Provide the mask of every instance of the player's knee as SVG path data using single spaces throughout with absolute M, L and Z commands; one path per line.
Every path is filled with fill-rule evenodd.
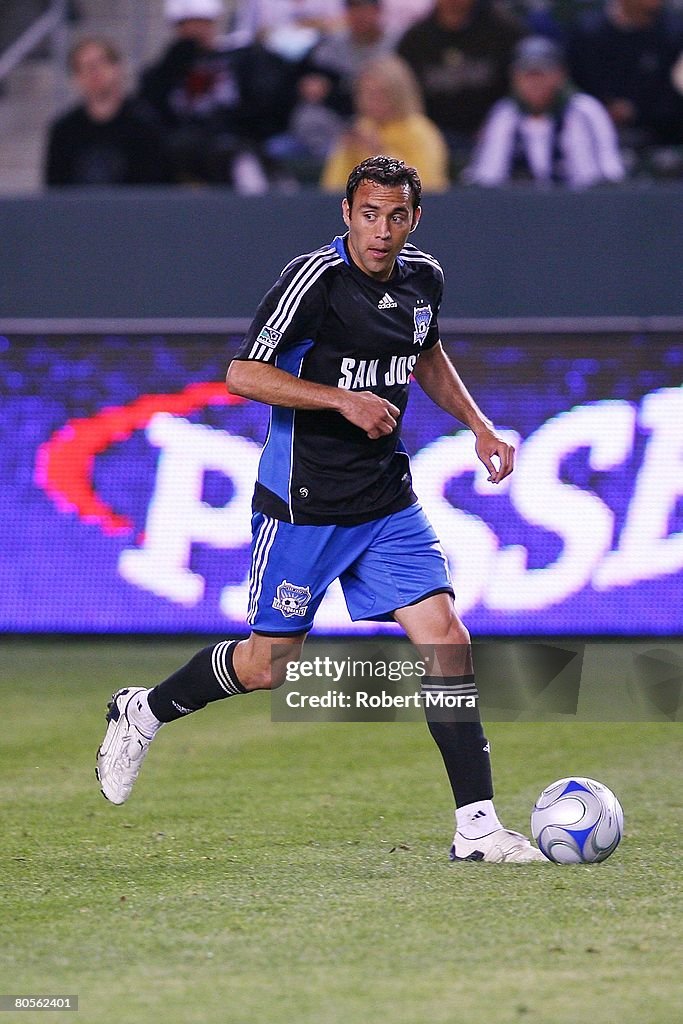
M 460 646 L 469 647 L 471 640 L 469 632 L 453 608 L 452 610 L 442 616 L 434 625 L 434 631 L 437 638 L 435 641 L 438 644 L 450 646 Z
M 467 646 L 469 647 L 471 643 L 471 638 L 469 632 L 458 616 L 454 614 L 453 618 L 448 627 L 449 638 L 447 642 L 451 644 Z
M 252 666 L 240 681 L 247 691 L 273 689 L 282 683 L 276 680 L 270 666 L 259 668 Z
M 286 680 L 289 662 L 298 660 L 303 642 L 303 638 L 292 641 L 276 641 L 254 634 L 239 644 L 235 656 L 235 664 L 240 682 L 247 691 L 274 689 L 282 685 Z
M 271 661 L 257 661 L 247 662 L 240 673 L 240 682 L 247 691 L 259 690 L 269 690 L 277 688 L 286 681 L 287 663 L 279 658 Z

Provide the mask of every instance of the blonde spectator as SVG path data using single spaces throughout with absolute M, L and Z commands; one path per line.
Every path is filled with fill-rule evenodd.
M 321 186 L 324 190 L 337 192 L 344 187 L 351 169 L 365 158 L 379 152 L 399 159 L 417 168 L 425 191 L 438 192 L 448 189 L 448 150 L 441 132 L 425 115 L 418 84 L 409 66 L 397 56 L 389 55 L 370 62 L 358 75 L 354 84 L 355 119 L 327 160 L 322 175 Z

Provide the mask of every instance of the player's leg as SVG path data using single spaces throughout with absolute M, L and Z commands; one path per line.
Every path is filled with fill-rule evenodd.
M 183 666 L 162 682 L 149 690 L 143 687 L 124 688 L 113 695 L 107 715 L 107 730 L 97 755 L 96 773 L 104 796 L 113 803 L 122 804 L 129 796 L 151 742 L 161 726 L 201 709 L 211 702 L 242 695 L 253 690 L 269 688 L 283 681 L 286 661 L 298 657 L 307 631 L 311 628 L 316 607 L 323 596 L 307 591 L 308 601 L 296 601 L 297 593 L 294 588 L 291 610 L 283 597 L 288 615 L 277 615 L 276 610 L 260 598 L 272 588 L 279 592 L 276 581 L 285 582 L 293 557 L 301 556 L 296 534 L 291 535 L 292 526 L 257 514 L 253 519 L 248 620 L 254 631 L 247 640 L 225 640 L 201 649 Z
M 98 753 L 96 770 L 103 794 L 112 802 L 122 804 L 129 796 L 151 742 L 161 725 L 179 719 L 204 707 L 208 703 L 279 685 L 284 681 L 287 662 L 298 659 L 306 635 L 329 585 L 355 556 L 364 539 L 334 527 L 295 526 L 257 513 L 252 519 L 253 532 L 247 620 L 253 631 L 247 640 L 225 640 L 198 651 L 189 662 L 151 690 L 140 687 L 123 689 L 114 695 L 109 707 L 107 732 Z
M 499 826 L 492 804 L 493 790 L 489 744 L 485 736 L 477 708 L 443 708 L 438 698 L 478 697 L 475 682 L 469 633 L 456 613 L 452 596 L 446 593 L 439 593 L 415 604 L 395 610 L 394 616 L 429 667 L 429 674 L 423 678 L 422 688 L 425 699 L 425 713 L 429 730 L 442 755 L 460 817 L 458 822 L 464 822 L 468 808 L 479 805 L 472 813 L 493 827 Z M 427 693 L 432 702 L 429 707 L 426 702 Z
M 436 649 L 439 662 L 431 667 L 432 677 L 423 680 L 424 689 L 432 694 L 444 691 L 449 695 L 476 696 L 469 634 L 456 613 L 447 562 L 434 531 L 418 504 L 372 524 L 372 535 L 363 553 L 341 580 L 352 619 L 397 620 L 415 645 L 429 655 Z M 489 747 L 476 708 L 449 721 L 438 720 L 434 713 L 428 715 L 428 725 L 443 758 L 456 803 L 458 831 L 452 852 L 453 858 L 492 859 L 514 859 L 508 845 L 523 844 L 524 850 L 516 850 L 518 860 L 543 858 L 524 838 L 504 830 L 506 849 L 500 851 L 480 850 L 480 842 L 470 847 L 465 841 L 501 829 L 492 801 L 493 793 Z
M 426 719 L 431 734 L 441 753 L 456 803 L 456 830 L 450 852 L 451 860 L 475 860 L 525 862 L 546 859 L 522 834 L 503 828 L 494 806 L 489 742 L 485 736 L 478 709 L 466 705 L 478 702 L 469 633 L 456 612 L 452 596 L 446 593 L 439 593 L 416 603 L 396 610 L 393 615 L 430 666 L 430 674 L 422 679 Z M 426 702 L 427 695 L 434 701 L 431 706 Z M 454 698 L 461 698 L 460 708 Z M 446 698 L 440 704 L 439 694 Z
M 168 723 L 204 707 L 209 703 L 252 691 L 277 687 L 284 681 L 286 663 L 290 660 L 298 660 L 306 636 L 305 632 L 276 636 L 262 635 L 253 632 L 246 640 L 223 641 L 200 650 L 188 663 L 148 692 L 147 701 L 150 709 L 160 723 Z
M 151 742 L 161 726 L 201 709 L 212 702 L 280 685 L 284 681 L 287 662 L 299 658 L 306 634 L 302 633 L 280 637 L 260 636 L 252 633 L 248 639 L 240 641 L 223 641 L 200 650 L 189 662 L 153 688 L 133 687 L 124 688 L 113 695 L 107 714 L 108 725 L 104 740 L 98 751 L 96 771 L 103 794 L 110 802 L 121 804 L 129 797 Z

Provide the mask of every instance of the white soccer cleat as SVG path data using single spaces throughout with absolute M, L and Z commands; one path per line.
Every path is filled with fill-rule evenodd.
M 550 863 L 541 851 L 533 846 L 525 836 L 515 831 L 499 828 L 485 836 L 470 840 L 456 831 L 449 855 L 450 861 L 481 861 L 499 863 L 503 862 L 526 863 L 538 861 Z
M 102 792 L 106 799 L 115 804 L 123 804 L 129 797 L 153 736 L 147 735 L 130 719 L 135 710 L 135 700 L 139 702 L 140 696 L 148 691 L 142 687 L 121 689 L 113 695 L 106 718 L 108 723 L 107 731 L 97 754 L 97 764 L 95 773 L 100 783 Z

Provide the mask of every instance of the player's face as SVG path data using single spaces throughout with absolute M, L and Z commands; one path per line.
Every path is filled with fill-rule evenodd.
M 412 195 L 409 186 L 386 186 L 370 181 L 362 181 L 356 190 L 351 209 L 344 198 L 342 206 L 343 218 L 349 229 L 348 247 L 355 264 L 371 277 L 384 281 L 388 280 L 393 271 L 397 255 L 403 247 L 411 230 L 416 227 L 421 215 L 421 208 L 413 210 Z

